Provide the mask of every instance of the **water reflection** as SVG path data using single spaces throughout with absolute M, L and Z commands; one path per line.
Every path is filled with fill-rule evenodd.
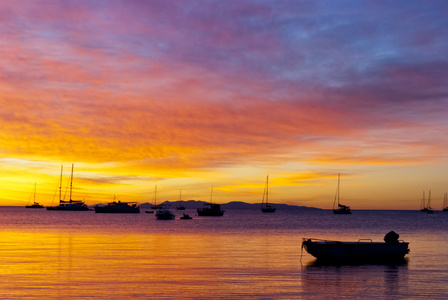
M 407 283 L 408 261 L 406 260 L 396 264 L 324 264 L 314 260 L 303 267 L 301 276 L 304 292 L 308 295 L 318 295 L 321 297 L 334 297 L 336 294 L 339 297 L 362 297 L 366 295 L 373 298 L 377 297 L 386 298 L 402 295 L 401 290 L 407 290 Z
M 447 278 L 448 262 L 445 258 L 448 245 L 448 218 L 439 218 L 437 226 L 427 220 L 426 215 L 397 212 L 358 213 L 349 219 L 337 218 L 326 212 L 279 212 L 266 218 L 260 216 L 260 212 L 232 212 L 221 218 L 195 218 L 190 222 L 175 220 L 171 222 L 156 222 L 154 215 L 141 214 L 125 216 L 99 216 L 93 213 L 56 213 L 7 208 L 0 215 L 0 299 L 157 299 L 162 298 L 187 299 L 292 299 L 312 297 L 319 298 L 379 298 L 383 299 L 396 298 L 405 299 L 414 298 L 443 299 L 447 293 Z M 371 227 L 371 223 L 379 221 L 386 227 L 396 229 L 410 245 L 409 261 L 402 265 L 321 265 L 305 252 L 300 265 L 300 239 L 309 236 L 346 240 L 367 237 L 381 240 L 386 230 Z M 348 230 L 339 230 L 348 226 L 347 222 L 361 223 L 365 219 L 366 226 Z M 422 218 L 419 229 L 413 231 L 417 218 Z M 332 222 L 333 227 L 325 226 L 326 221 Z
M 236 298 L 253 298 L 264 297 L 271 298 L 283 293 L 285 297 L 290 297 L 297 289 L 297 270 L 292 268 L 283 256 L 275 255 L 285 248 L 278 240 L 263 236 L 254 236 L 191 234 L 102 234 L 79 231 L 73 233 L 60 231 L 44 233 L 20 231 L 0 232 L 0 298 L 55 299 L 85 298 L 116 299 L 181 298 L 185 299 Z

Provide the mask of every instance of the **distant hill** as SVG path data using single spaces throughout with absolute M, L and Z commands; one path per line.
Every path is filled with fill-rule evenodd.
M 254 204 L 237 201 L 233 201 L 225 204 L 221 204 L 222 209 L 247 209 L 256 210 L 260 209 L 261 205 L 262 204 L 258 203 Z M 289 205 L 285 204 L 279 204 L 273 203 L 277 209 L 284 210 L 320 210 L 322 209 L 312 207 L 302 206 Z M 205 201 L 191 200 L 186 201 L 182 201 L 182 205 L 189 209 L 193 209 L 202 208 L 204 205 L 204 203 L 209 203 Z M 172 208 L 176 208 L 179 204 L 178 201 L 166 201 L 161 204 L 165 204 Z M 140 205 L 140 208 L 145 209 L 150 209 L 153 204 L 149 203 L 144 203 Z

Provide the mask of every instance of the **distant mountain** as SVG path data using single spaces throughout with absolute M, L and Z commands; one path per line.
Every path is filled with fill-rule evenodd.
M 260 203 L 256 203 L 254 204 L 236 201 L 232 202 L 230 202 L 221 206 L 225 209 L 252 209 L 257 210 L 261 209 L 261 205 Z M 318 208 L 304 206 L 300 206 L 284 204 L 271 203 L 269 203 L 274 205 L 277 209 L 284 210 L 322 210 Z
M 256 210 L 260 209 L 261 205 L 260 203 L 254 203 L 256 204 L 242 202 L 238 201 L 235 201 L 224 204 L 220 204 L 223 209 L 247 209 Z M 322 209 L 311 207 L 303 206 L 299 206 L 284 204 L 279 204 L 273 203 L 277 209 L 282 210 L 320 210 Z M 191 200 L 186 201 L 182 201 L 182 205 L 189 209 L 193 209 L 202 208 L 204 205 L 204 203 L 209 203 L 205 201 Z M 178 201 L 166 201 L 161 204 L 167 205 L 173 209 L 180 205 Z M 154 204 L 146 203 L 140 204 L 140 208 L 145 209 L 149 209 Z

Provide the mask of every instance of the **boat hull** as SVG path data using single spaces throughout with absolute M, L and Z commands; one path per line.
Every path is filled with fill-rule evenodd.
M 157 211 L 155 215 L 158 221 L 159 220 L 173 220 L 175 219 L 175 215 L 169 211 L 165 210 L 161 210 L 163 211 Z
M 303 239 L 302 246 L 310 254 L 319 260 L 326 261 L 388 261 L 403 260 L 404 257 L 409 251 L 408 247 L 409 243 L 403 242 L 392 243 L 374 242 L 347 242 L 331 241 L 307 239 Z
M 221 210 L 220 205 L 221 204 L 205 203 L 204 205 L 209 207 L 206 207 L 197 209 L 197 212 L 198 216 L 223 216 L 224 214 L 224 210 Z
M 105 206 L 107 207 L 94 207 L 95 213 L 140 213 L 140 209 L 137 207 L 118 208 L 114 207 L 109 207 Z
M 270 207 L 264 207 L 266 208 L 261 208 L 261 211 L 264 213 L 274 213 L 276 210 L 276 208 Z
M 336 209 L 332 211 L 334 212 L 332 213 L 337 214 L 351 214 L 351 210 L 350 209 L 346 210 L 348 209 Z
M 46 207 L 47 210 L 67 211 L 87 211 L 91 210 L 86 206 L 76 205 L 70 206 L 72 205 L 65 205 L 63 206 L 56 206 Z
M 28 205 L 30 206 L 26 206 L 26 208 L 44 208 L 44 206 L 40 205 Z
M 198 209 L 197 212 L 198 216 L 222 216 L 224 215 L 224 211 L 218 210 L 200 209 Z

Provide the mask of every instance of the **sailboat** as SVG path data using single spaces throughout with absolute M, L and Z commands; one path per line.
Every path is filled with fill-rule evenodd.
M 426 212 L 430 214 L 434 213 L 433 212 L 433 211 L 430 205 L 430 201 L 431 191 L 429 191 L 429 193 L 427 205 L 427 210 Z
M 86 204 L 82 201 L 80 200 L 74 200 L 72 199 L 73 177 L 73 172 L 74 164 L 72 164 L 71 176 L 70 185 L 70 198 L 67 202 L 67 200 L 62 200 L 61 194 L 62 184 L 62 178 L 63 166 L 61 166 L 61 174 L 59 190 L 59 205 L 57 206 L 52 206 L 45 208 L 48 210 L 70 211 L 89 211 L 89 209 Z
M 448 212 L 448 193 L 445 193 L 444 196 L 443 207 L 442 211 L 443 209 L 443 212 Z
M 36 183 L 35 183 L 33 196 L 34 198 L 33 204 L 31 205 L 26 205 L 26 208 L 44 208 L 43 205 L 42 205 L 37 202 L 36 201 Z
M 276 210 L 277 209 L 273 206 L 268 204 L 268 176 L 267 174 L 266 184 L 263 196 L 262 201 L 261 211 L 264 213 L 274 213 Z
M 340 172 L 338 175 L 338 183 L 337 190 L 335 196 L 333 207 L 333 213 L 336 214 L 351 214 L 351 210 L 350 207 L 342 204 L 341 205 L 339 201 L 340 191 Z M 337 208 L 335 208 L 336 203 L 337 201 Z
M 151 206 L 151 209 L 161 209 L 162 207 L 162 205 L 157 205 L 157 185 L 155 185 L 154 200 L 154 205 Z
M 422 212 L 427 212 L 428 208 L 427 210 L 426 204 L 425 201 L 426 203 L 425 197 L 425 193 L 423 190 L 423 196 L 421 201 L 420 210 Z
M 179 206 L 175 208 L 178 210 L 186 210 L 185 206 L 183 206 L 182 201 L 181 192 L 180 190 Z

